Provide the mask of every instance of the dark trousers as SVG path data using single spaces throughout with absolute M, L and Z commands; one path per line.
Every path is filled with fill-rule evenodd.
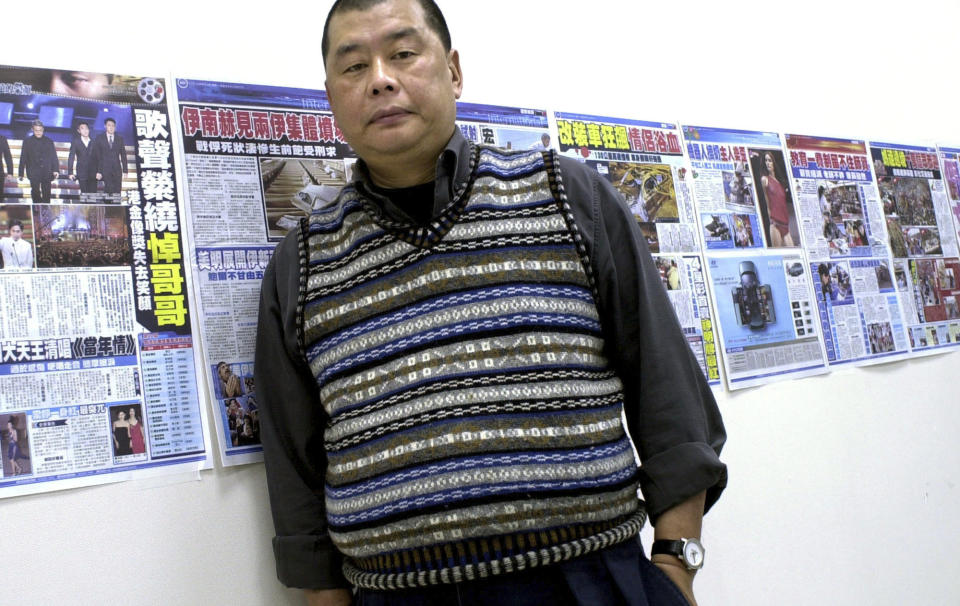
M 104 184 L 104 193 L 121 193 L 122 177 L 118 176 L 114 177 L 110 177 L 104 176 L 103 180 Z
M 81 193 L 96 193 L 97 191 L 98 183 L 95 177 L 89 178 L 82 178 L 78 180 L 79 185 Z
M 34 203 L 49 203 L 51 198 L 51 181 L 48 179 L 41 179 L 36 181 L 30 179 L 31 189 L 31 198 Z
M 420 589 L 389 591 L 360 590 L 353 601 L 358 606 L 668 606 L 690 606 L 670 579 L 646 558 L 638 539 L 562 563 L 458 584 Z

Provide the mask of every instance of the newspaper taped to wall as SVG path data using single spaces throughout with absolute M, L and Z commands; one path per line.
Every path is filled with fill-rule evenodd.
M 199 305 L 205 376 L 213 405 L 221 460 L 224 466 L 261 461 L 259 414 L 253 368 L 260 284 L 277 242 L 309 215 L 311 209 L 331 203 L 351 177 L 355 157 L 335 123 L 324 91 L 232 83 L 177 79 L 179 125 L 182 135 L 194 272 Z
M 582 161 L 597 170 L 621 195 L 636 219 L 660 271 L 662 281 L 696 358 L 711 385 L 720 385 L 721 379 L 712 318 L 690 185 L 691 179 L 683 151 L 679 128 L 673 123 L 635 120 L 556 111 L 554 117 L 556 138 L 560 154 Z
M 1 497 L 174 472 L 192 471 L 210 466 L 206 441 L 206 414 L 199 397 L 194 356 L 193 311 L 172 148 L 172 132 L 167 113 L 167 84 L 163 78 L 0 66 L 0 151 L 3 185 L 0 213 L 0 444 L 2 451 Z
M 684 125 L 683 132 L 685 146 L 692 170 L 694 195 L 699 215 L 705 251 L 740 249 L 798 247 L 802 243 L 780 138 L 778 133 Z
M 710 254 L 707 259 L 712 293 L 723 352 L 724 369 L 728 387 L 732 390 L 760 385 L 786 378 L 795 378 L 827 372 L 826 361 L 822 347 L 815 300 L 811 287 L 811 278 L 800 251 L 768 251 L 755 250 L 749 254 Z
M 817 303 L 829 364 L 883 362 L 907 354 L 909 350 L 901 310 L 903 291 L 895 286 L 893 265 L 888 244 L 883 213 L 865 143 L 855 140 L 788 134 L 785 139 L 797 195 L 800 222 L 811 271 L 818 286 Z
M 955 350 L 960 344 L 960 259 L 947 182 L 941 170 L 936 147 L 870 142 L 870 153 L 876 175 L 890 246 L 894 259 L 894 272 L 903 295 L 901 301 L 911 348 L 914 353 Z

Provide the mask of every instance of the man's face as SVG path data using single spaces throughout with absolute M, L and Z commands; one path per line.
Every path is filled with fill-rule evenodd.
M 82 124 L 78 126 L 77 130 L 79 134 L 83 137 L 88 137 L 89 135 L 89 129 L 88 125 L 84 124 Z
M 224 364 L 218 366 L 218 372 L 219 376 L 222 380 L 226 381 L 232 373 L 228 365 Z
M 113 135 L 116 129 L 116 125 L 115 122 L 111 121 L 107 121 L 104 125 L 106 133 L 109 135 Z
M 22 236 L 22 228 L 17 225 L 10 228 L 10 235 L 14 241 L 20 240 Z
M 33 125 L 32 128 L 33 133 L 36 138 L 39 138 L 43 136 L 44 132 L 44 127 L 41 125 Z
M 349 11 L 337 14 L 331 20 L 328 32 L 331 47 L 326 58 L 326 89 L 338 125 L 348 141 L 360 157 L 371 163 L 393 160 L 401 162 L 439 153 L 453 132 L 457 99 L 462 91 L 462 76 L 457 51 L 446 52 L 439 38 L 426 24 L 422 8 L 416 0 L 388 0 L 365 11 Z

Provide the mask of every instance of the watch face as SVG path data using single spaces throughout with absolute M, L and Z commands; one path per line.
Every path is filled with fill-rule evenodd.
M 688 566 L 691 568 L 699 568 L 702 566 L 704 559 L 704 550 L 702 546 L 698 541 L 692 540 L 686 540 L 683 550 L 683 558 Z

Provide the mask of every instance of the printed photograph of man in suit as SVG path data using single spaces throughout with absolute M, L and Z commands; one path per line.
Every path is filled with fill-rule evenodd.
M 12 156 L 7 138 L 0 134 L 0 196 L 2 196 L 7 178 L 14 176 L 14 168 Z
M 24 138 L 20 157 L 19 172 L 19 178 L 22 182 L 25 173 L 31 185 L 31 196 L 34 203 L 49 203 L 51 198 L 51 181 L 59 177 L 59 162 L 53 141 L 44 135 L 44 124 L 39 120 L 34 120 L 32 124 L 33 137 Z
M 91 158 L 93 141 L 90 135 L 90 130 L 88 122 L 80 122 L 76 128 L 76 133 L 72 140 L 67 163 L 69 178 L 73 181 L 78 181 L 81 194 L 97 192 L 97 182 L 95 169 L 92 165 Z
M 125 145 L 122 136 L 116 133 L 116 121 L 112 118 L 107 118 L 104 122 L 105 132 L 100 134 L 94 141 L 92 149 L 92 157 L 95 168 L 95 179 L 104 181 L 104 192 L 110 194 L 117 194 L 121 193 L 122 180 L 127 171 L 127 161 Z

